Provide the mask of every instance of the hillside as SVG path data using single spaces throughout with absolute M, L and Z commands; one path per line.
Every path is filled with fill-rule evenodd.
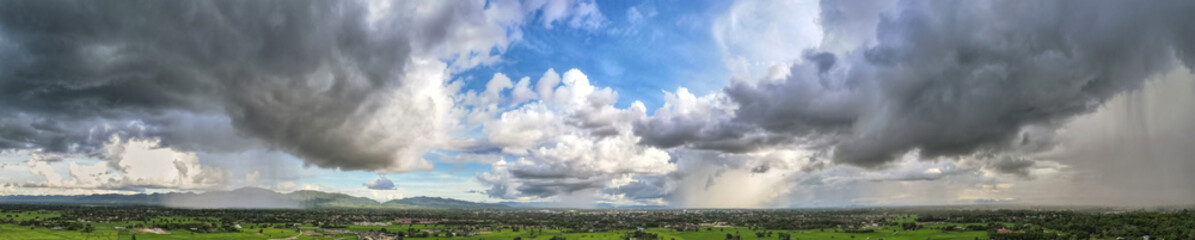
M 356 197 L 340 193 L 331 193 L 307 190 L 303 190 L 286 194 L 289 198 L 300 202 L 302 208 L 383 208 L 400 209 L 415 208 L 411 206 L 398 204 L 382 204 L 372 199 L 361 197 Z
M 164 194 L 159 205 L 163 206 L 181 208 L 299 208 L 301 203 L 285 195 L 269 190 L 258 188 L 242 188 L 231 191 L 214 191 L 202 193 L 176 193 Z

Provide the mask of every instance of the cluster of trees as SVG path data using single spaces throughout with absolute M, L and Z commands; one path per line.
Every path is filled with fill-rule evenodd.
M 1131 238 L 1140 238 L 1147 235 L 1154 239 L 1195 239 L 1195 212 L 1187 210 L 1173 212 L 1147 212 L 1103 213 L 1059 212 L 1046 217 L 1030 218 L 1025 222 L 1045 228 L 1062 232 L 1069 235 L 1074 235 L 1082 239 L 1094 237 L 1101 238 L 1114 238 L 1118 237 Z
M 986 223 L 981 225 L 972 224 L 959 228 L 953 226 L 944 228 L 943 231 L 960 230 L 972 231 L 986 230 L 992 239 L 1089 239 L 1093 238 L 1108 239 L 1118 238 L 1139 239 L 1147 235 L 1154 239 L 1195 239 L 1195 212 L 1189 210 L 1125 211 L 1117 209 L 1107 209 L 1093 208 L 1091 209 L 1036 209 L 1014 210 L 931 210 L 918 214 L 917 221 L 956 223 Z M 902 228 L 909 230 L 917 224 L 901 223 Z M 1008 230 L 1001 234 L 1000 229 Z
M 70 222 L 65 224 L 65 229 L 70 231 L 74 231 L 77 230 L 86 233 L 94 232 L 95 228 L 89 223 Z
M 875 229 L 866 229 L 854 228 L 851 228 L 847 229 L 843 229 L 843 231 L 841 232 L 848 233 L 874 233 L 875 231 Z
M 770 231 L 766 231 L 758 232 L 758 230 L 755 234 L 758 240 L 759 239 L 766 238 L 766 237 L 770 237 L 774 234 Z
M 134 228 L 148 228 L 175 229 L 185 229 L 193 232 L 204 233 L 233 232 L 239 232 L 240 230 L 235 227 L 235 223 L 226 222 L 222 223 L 214 222 L 155 222 L 147 225 L 143 224 L 134 224 L 129 227 Z
M 421 221 L 445 228 L 467 228 L 485 227 L 490 229 L 509 228 L 518 231 L 525 229 L 554 229 L 566 232 L 579 231 L 607 231 L 648 227 L 667 227 L 682 231 L 721 231 L 721 228 L 708 228 L 703 224 L 716 223 L 735 226 L 747 226 L 754 229 L 791 230 L 837 228 L 858 228 L 871 224 L 886 224 L 889 218 L 887 212 L 871 209 L 850 209 L 828 210 L 823 209 L 781 210 L 562 210 L 492 209 L 457 210 L 437 209 L 202 209 L 174 209 L 158 207 L 81 207 L 37 205 L 30 208 L 48 209 L 60 212 L 64 218 L 94 221 L 114 221 L 151 222 L 161 216 L 172 216 L 180 221 L 213 223 L 223 227 L 223 223 L 318 224 L 322 227 L 333 228 L 358 222 L 391 222 L 398 218 L 415 219 L 411 224 Z M 0 208 L 18 208 L 21 206 L 5 205 Z
M 657 234 L 645 232 L 643 231 L 633 231 L 627 233 L 623 235 L 623 239 L 626 240 L 632 240 L 630 239 L 639 240 L 660 240 L 660 238 Z
M 1037 230 L 1033 230 L 1021 232 L 1007 233 L 998 233 L 994 231 L 989 231 L 988 235 L 990 239 L 999 240 L 1045 240 L 1060 239 L 1058 234 L 1051 233 L 1047 233 L 1039 229 Z M 1089 238 L 1075 238 L 1078 239 L 1091 239 Z
M 794 240 L 791 235 L 790 233 L 789 233 L 782 232 L 777 234 L 778 238 L 778 240 Z

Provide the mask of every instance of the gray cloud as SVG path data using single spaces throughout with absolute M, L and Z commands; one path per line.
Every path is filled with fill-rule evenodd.
M 891 162 L 896 157 L 916 148 L 925 157 L 966 155 L 1012 148 L 1022 140 L 1021 131 L 1025 126 L 1048 125 L 1092 111 L 1117 94 L 1140 88 L 1143 82 L 1177 66 L 1176 57 L 1191 68 L 1195 30 L 1185 23 L 1195 21 L 1195 4 L 1188 1 L 1154 1 L 1148 2 L 1092 1 L 1012 2 L 1001 1 L 963 1 L 955 2 L 903 2 L 890 15 L 882 16 L 874 27 L 874 43 L 835 53 L 806 53 L 807 59 L 790 67 L 786 79 L 756 83 L 735 82 L 722 91 L 737 108 L 727 117 L 673 116 L 648 120 L 636 125 L 635 133 L 643 138 L 642 143 L 662 147 L 685 146 L 734 152 L 769 143 L 814 139 L 821 141 L 837 162 L 872 168 Z M 721 148 L 717 143 L 750 141 L 751 145 L 733 148 Z M 846 9 L 829 6 L 839 16 Z M 756 139 L 783 139 L 778 141 L 751 141 Z M 836 26 L 832 21 L 822 25 L 829 28 Z
M 776 144 L 785 140 L 767 135 L 749 134 L 757 131 L 750 126 L 731 122 L 711 122 L 707 119 L 690 116 L 678 116 L 673 118 L 650 118 L 635 123 L 634 133 L 642 138 L 640 143 L 663 148 L 685 146 L 698 149 L 705 149 L 739 153 L 755 150 L 762 146 Z
M 536 181 L 524 181 L 517 189 L 520 194 L 524 196 L 530 196 L 543 198 L 560 195 L 565 195 L 582 190 L 600 188 L 604 186 L 603 179 L 598 179 L 552 179 Z
M 1037 163 L 1034 161 L 1022 158 L 1004 157 L 1000 159 L 989 163 L 989 167 L 990 167 L 997 172 L 1007 174 L 1013 174 L 1025 178 L 1030 177 L 1030 169 Z
M 604 189 L 603 192 L 616 195 L 621 194 L 628 198 L 638 200 L 667 198 L 673 190 L 669 188 L 668 181 L 674 176 L 663 175 L 659 176 L 637 176 L 634 181 L 625 185 L 617 187 Z
M 521 197 L 529 197 L 544 198 L 561 195 L 567 195 L 577 191 L 604 188 L 610 176 L 605 174 L 589 171 L 568 168 L 564 166 L 551 166 L 535 164 L 537 165 L 516 165 L 499 168 L 492 173 L 483 174 L 478 176 L 478 181 L 490 187 L 483 192 L 490 197 L 508 199 L 513 199 Z
M 396 185 L 391 180 L 387 178 L 383 175 L 379 175 L 379 178 L 369 182 L 363 184 L 366 188 L 374 190 L 392 190 L 396 189 Z
M 0 149 L 35 148 L 58 152 L 87 151 L 105 141 L 108 133 L 161 138 L 164 145 L 183 145 L 196 150 L 228 149 L 222 143 L 237 143 L 240 134 L 265 141 L 269 146 L 295 154 L 316 166 L 350 170 L 365 169 L 403 169 L 413 159 L 397 159 L 396 153 L 409 147 L 406 137 L 364 143 L 357 139 L 371 136 L 371 121 L 387 101 L 408 99 L 390 92 L 415 82 L 404 75 L 411 50 L 410 24 L 385 18 L 376 21 L 362 1 L 265 1 L 243 2 L 207 1 L 172 2 L 131 0 L 110 2 L 68 1 L 7 1 L 0 4 L 0 51 L 6 57 L 0 71 L 0 111 L 13 112 L 0 119 Z M 188 114 L 217 116 L 212 129 L 187 129 L 194 125 Z M 421 105 L 406 110 L 405 118 L 431 119 Z M 421 42 L 439 42 L 437 34 L 420 35 Z M 203 136 L 204 130 L 225 131 L 220 135 Z M 427 27 L 434 28 L 444 23 L 430 20 Z
M 578 191 L 601 188 L 605 186 L 605 178 L 600 177 L 584 178 L 558 177 L 560 178 L 525 178 L 503 179 L 488 179 L 483 175 L 478 177 L 479 180 L 490 188 L 480 192 L 494 198 L 509 199 L 514 199 L 522 197 L 529 197 L 544 198 L 562 195 L 567 195 Z

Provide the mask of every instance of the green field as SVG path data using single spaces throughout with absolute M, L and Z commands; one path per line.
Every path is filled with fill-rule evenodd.
M 794 240 L 808 239 L 913 240 L 938 239 L 986 239 L 986 233 L 981 231 L 955 232 L 943 232 L 939 230 L 924 229 L 913 231 L 903 231 L 891 226 L 876 227 L 874 233 L 855 233 L 835 232 L 836 229 L 787 231 L 783 230 L 766 230 L 774 233 L 791 233 Z M 242 232 L 222 233 L 195 233 L 184 230 L 166 230 L 170 234 L 137 233 L 136 238 L 140 240 L 161 239 L 281 239 L 298 236 L 298 239 L 356 239 L 354 234 L 331 234 L 312 226 L 306 226 L 300 228 L 305 234 L 318 233 L 325 236 L 300 235 L 293 229 L 262 229 L 263 233 L 259 234 L 257 229 L 242 229 Z M 4 240 L 101 239 L 132 239 L 135 230 L 118 230 L 115 223 L 92 223 L 97 229 L 90 234 L 77 231 L 22 227 L 10 224 L 0 224 L 0 239 Z M 476 236 L 432 237 L 423 238 L 411 237 L 406 239 L 469 240 L 507 240 L 517 238 L 528 240 L 548 240 L 555 236 L 563 237 L 570 240 L 617 240 L 633 230 L 586 233 L 561 233 L 557 230 L 548 229 L 538 230 L 525 229 L 519 233 L 506 228 L 499 231 L 481 231 Z M 672 229 L 660 228 L 645 229 L 645 232 L 657 234 L 663 240 L 725 240 L 727 234 L 738 235 L 741 240 L 754 240 L 777 239 L 776 234 L 771 237 L 757 238 L 753 230 L 743 227 L 723 227 L 710 230 L 679 232 Z M 357 232 L 385 229 L 392 232 L 407 231 L 408 228 L 428 229 L 433 227 L 426 225 L 416 224 L 411 226 L 405 225 L 379 226 L 348 226 L 347 230 Z
M 105 239 L 137 239 L 141 240 L 164 239 L 356 239 L 356 233 L 378 232 L 401 233 L 421 233 L 426 231 L 449 230 L 446 226 L 425 224 L 347 225 L 324 229 L 308 223 L 297 228 L 257 228 L 261 226 L 281 226 L 283 223 L 244 223 L 239 232 L 200 233 L 182 229 L 161 229 L 162 232 L 152 232 L 159 229 L 134 228 L 133 226 L 148 226 L 155 222 L 189 223 L 216 220 L 211 218 L 162 216 L 140 221 L 112 222 L 76 222 L 90 225 L 95 229 L 91 232 L 84 232 L 79 229 L 54 229 L 43 227 L 22 226 L 14 224 L 0 224 L 0 240 Z M 755 230 L 745 227 L 704 227 L 696 231 L 680 231 L 670 228 L 650 228 L 642 231 L 646 233 L 655 234 L 661 240 L 727 240 L 728 234 L 740 240 L 779 240 L 781 233 L 790 234 L 792 240 L 811 239 L 908 240 L 953 239 L 988 239 L 985 231 L 943 231 L 937 229 L 948 225 L 942 224 L 929 224 L 918 230 L 906 231 L 897 226 L 874 226 L 866 229 L 875 231 L 868 233 L 848 233 L 841 229 L 779 230 Z M 637 231 L 632 229 L 600 232 L 574 232 L 558 229 L 538 229 L 526 228 L 516 231 L 510 228 L 502 228 L 497 230 L 482 229 L 458 236 L 407 237 L 406 239 L 443 240 L 511 240 L 516 238 L 526 240 L 549 240 L 556 236 L 570 240 L 620 240 Z M 19 221 L 53 219 L 74 223 L 74 220 L 60 218 L 61 214 L 55 211 L 38 210 L 13 213 L 11 220 Z M 900 223 L 913 222 L 914 216 L 893 216 L 888 221 Z M 763 232 L 765 237 L 757 237 L 757 232 Z M 968 224 L 950 224 L 955 226 Z
M 33 228 L 7 224 L 0 224 L 0 239 L 9 240 L 46 240 L 69 239 L 132 239 L 136 230 L 120 230 L 113 228 L 118 224 L 106 223 L 93 223 L 96 230 L 90 233 L 84 233 L 80 231 L 62 230 L 55 230 L 44 228 Z M 263 233 L 259 234 L 257 229 L 250 230 L 246 229 L 242 232 L 236 233 L 195 233 L 184 230 L 166 230 L 170 234 L 136 233 L 137 240 L 146 239 L 261 239 L 284 238 L 299 235 L 293 229 L 263 229 Z M 307 237 L 302 239 L 336 239 L 334 238 L 321 238 Z
M 923 229 L 912 231 L 904 231 L 894 227 L 877 227 L 875 233 L 855 233 L 835 232 L 835 229 L 785 231 L 787 230 L 767 230 L 774 233 L 791 233 L 794 240 L 803 239 L 854 239 L 875 240 L 879 239 L 900 240 L 951 239 L 986 239 L 986 233 L 982 231 L 954 232 L 943 232 L 939 230 Z M 775 234 L 773 237 L 757 238 L 754 231 L 741 227 L 728 227 L 726 228 L 715 228 L 711 231 L 704 230 L 700 232 L 676 232 L 669 229 L 650 229 L 649 232 L 659 233 L 667 239 L 673 238 L 687 240 L 725 240 L 728 233 L 741 236 L 741 240 L 776 239 Z

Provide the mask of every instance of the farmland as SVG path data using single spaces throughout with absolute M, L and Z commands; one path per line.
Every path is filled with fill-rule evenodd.
M 411 209 L 390 210 L 370 209 L 175 209 L 156 207 L 99 207 L 31 205 L 0 205 L 0 239 L 349 239 L 508 240 L 787 240 L 814 239 L 907 240 L 938 239 L 1113 239 L 1119 236 L 1148 235 L 1174 237 L 1154 239 L 1184 239 L 1195 224 L 1195 215 L 1188 211 L 1112 213 L 1095 210 L 970 210 L 921 208 L 867 209 L 755 210 L 728 209 L 676 210 L 584 210 L 562 209 Z M 1150 221 L 1169 223 L 1155 226 Z

